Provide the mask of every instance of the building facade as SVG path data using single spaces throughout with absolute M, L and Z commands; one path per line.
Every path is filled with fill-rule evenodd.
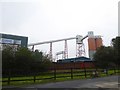
M 3 47 L 5 46 L 3 45 L 10 45 L 15 47 L 19 47 L 17 46 L 22 47 L 27 47 L 28 43 L 28 37 L 20 36 L 15 35 L 5 34 L 0 33 L 0 46 Z
M 88 42 L 89 52 L 89 56 L 92 60 L 94 53 L 95 55 L 95 53 L 97 49 L 98 48 L 102 46 L 103 45 L 101 36 L 96 36 L 88 38 Z
M 89 52 L 89 56 L 92 60 L 93 59 L 93 55 L 94 55 L 97 49 L 98 48 L 102 46 L 103 44 L 103 43 L 102 39 L 100 35 L 94 36 L 94 33 L 92 32 L 88 32 L 88 44 Z

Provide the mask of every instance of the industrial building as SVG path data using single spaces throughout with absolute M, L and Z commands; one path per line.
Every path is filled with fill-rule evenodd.
M 57 69 L 61 69 L 72 68 L 91 68 L 96 67 L 94 65 L 93 56 L 95 53 L 97 49 L 98 48 L 102 46 L 103 45 L 101 36 L 94 36 L 94 33 L 92 32 L 88 32 L 88 37 L 87 35 L 88 39 L 88 46 L 89 54 L 89 58 L 82 56 L 73 58 L 61 59 L 57 60 L 57 61 L 56 65 Z
M 10 45 L 15 47 L 19 47 L 17 46 L 22 47 L 27 47 L 28 43 L 28 37 L 20 36 L 15 35 L 5 34 L 0 33 L 0 46 L 3 47 L 5 46 L 3 45 Z
M 88 41 L 89 53 L 89 57 L 92 59 L 95 52 L 96 52 L 97 48 L 101 47 L 103 45 L 101 36 L 96 36 L 92 35 L 88 37 Z
M 98 48 L 102 46 L 103 45 L 102 43 L 102 39 L 100 35 L 94 35 L 93 31 L 89 31 L 85 36 L 80 35 L 76 35 L 76 37 L 65 38 L 56 40 L 45 41 L 41 42 L 33 43 L 29 44 L 28 47 L 33 47 L 31 48 L 33 52 L 35 47 L 36 46 L 38 45 L 49 44 L 49 49 L 50 47 L 49 52 L 49 54 L 48 54 L 51 60 L 53 59 L 53 52 L 52 54 L 53 50 L 53 43 L 60 42 L 64 42 L 64 49 L 58 52 L 56 52 L 55 59 L 58 60 L 59 60 L 58 57 L 58 55 L 62 55 L 62 58 L 66 60 L 64 61 L 69 60 L 68 53 L 69 49 L 68 51 L 68 46 L 67 42 L 68 40 L 72 40 L 75 39 L 76 41 L 76 48 L 75 46 L 76 50 L 76 58 L 79 57 L 85 56 L 86 54 L 85 46 L 83 42 L 85 39 L 88 39 L 88 46 L 89 58 L 92 59 L 93 59 L 93 55 L 94 55 L 97 49 Z
M 85 57 L 77 57 L 75 58 L 71 58 L 58 60 L 57 62 L 53 62 L 53 66 L 52 64 L 51 67 L 48 69 L 54 70 L 52 69 L 56 68 L 56 70 L 63 70 L 66 69 L 64 70 L 74 68 L 75 69 L 79 69 L 90 68 L 94 68 L 95 67 L 94 62 L 94 61 L 89 58 Z
M 55 64 L 55 68 L 59 70 L 68 69 L 72 68 L 77 69 L 79 69 L 82 68 L 80 69 L 85 68 L 94 68 L 95 67 L 94 64 L 93 60 L 89 59 L 91 58 L 83 57 L 77 57 L 75 58 L 61 59 L 57 60 L 57 62 Z M 54 69 L 54 64 L 52 68 L 51 66 L 51 69 Z
M 85 57 L 78 57 L 74 58 L 62 59 L 57 60 L 58 64 L 60 62 L 66 63 L 67 62 L 80 62 L 89 61 L 93 61 L 89 58 Z

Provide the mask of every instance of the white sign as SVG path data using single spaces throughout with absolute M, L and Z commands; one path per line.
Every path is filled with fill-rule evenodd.
M 20 45 L 21 44 L 21 40 L 15 40 L 11 39 L 1 38 L 0 43 L 7 44 L 19 44 Z
M 14 44 L 19 44 L 20 45 L 21 44 L 21 40 L 14 40 Z
M 2 43 L 9 44 L 13 44 L 14 42 L 14 40 L 10 39 L 2 38 Z

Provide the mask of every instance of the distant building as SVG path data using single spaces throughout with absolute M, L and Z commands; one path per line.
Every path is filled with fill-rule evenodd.
M 18 47 L 27 47 L 28 43 L 28 37 L 20 36 L 15 35 L 5 34 L 0 33 L 0 46 L 3 47 L 5 46 L 3 45 L 8 45 L 16 47 L 20 46 Z
M 73 58 L 63 59 L 57 60 L 57 62 L 53 62 L 53 63 L 49 69 L 53 69 L 52 70 L 54 69 L 59 70 L 63 70 L 66 69 L 64 70 L 68 69 L 72 69 L 70 68 L 74 69 L 78 69 L 89 68 L 94 68 L 95 66 L 94 65 L 94 61 L 89 58 L 85 57 L 75 57 L 77 58 Z
M 74 58 L 62 59 L 57 60 L 57 62 L 67 63 L 68 62 L 82 62 L 89 61 L 93 61 L 89 58 L 85 57 L 78 57 Z

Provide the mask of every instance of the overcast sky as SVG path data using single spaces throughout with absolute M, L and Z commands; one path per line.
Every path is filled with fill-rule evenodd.
M 27 36 L 29 39 L 28 43 L 33 43 L 45 41 L 60 39 L 64 38 L 75 37 L 76 35 L 80 35 L 84 36 L 87 35 L 88 31 L 94 31 L 94 34 L 103 36 L 103 44 L 107 46 L 110 45 L 110 40 L 118 35 L 118 1 L 120 0 L 0 0 L 0 32 L 3 33 L 16 35 Z M 76 52 L 75 49 L 75 40 L 73 40 L 68 42 L 69 52 L 69 56 L 74 57 Z M 53 52 L 56 53 L 56 52 L 64 50 L 64 45 L 63 41 L 58 43 L 54 44 Z M 49 46 L 47 45 L 41 45 L 43 46 L 39 46 L 35 47 L 48 53 L 49 51 Z M 87 50 L 87 40 L 84 41 Z M 88 51 L 86 50 L 86 51 L 88 55 Z

